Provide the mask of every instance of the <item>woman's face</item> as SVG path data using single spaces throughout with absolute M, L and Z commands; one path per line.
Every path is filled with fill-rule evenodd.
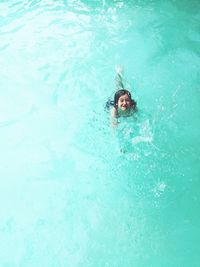
M 126 94 L 125 94 L 121 96 L 118 100 L 117 104 L 118 108 L 122 110 L 123 111 L 124 111 L 130 108 L 131 106 L 131 101 L 128 95 Z

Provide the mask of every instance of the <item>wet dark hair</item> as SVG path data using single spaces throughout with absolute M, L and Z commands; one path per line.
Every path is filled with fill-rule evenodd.
M 117 107 L 119 98 L 124 95 L 127 94 L 131 102 L 131 105 L 134 109 L 136 106 L 136 102 L 132 99 L 131 94 L 128 90 L 122 89 L 120 90 L 119 90 L 115 93 L 114 98 L 114 102 L 113 104 L 116 109 Z

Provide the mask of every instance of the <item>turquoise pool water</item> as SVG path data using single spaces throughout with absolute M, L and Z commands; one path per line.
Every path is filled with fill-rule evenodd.
M 5 267 L 185 267 L 199 267 L 200 218 L 199 214 L 200 198 L 199 188 L 200 184 L 200 75 L 200 1 L 155 1 L 125 1 L 109 0 L 95 1 L 83 0 L 77 1 L 1 0 L 0 5 L 0 142 L 1 146 L 0 187 L 0 266 Z M 104 110 L 104 105 L 107 99 L 115 90 L 114 80 L 116 64 L 123 64 L 128 86 L 138 103 L 139 110 L 135 117 L 122 120 L 116 130 L 110 127 L 109 116 Z

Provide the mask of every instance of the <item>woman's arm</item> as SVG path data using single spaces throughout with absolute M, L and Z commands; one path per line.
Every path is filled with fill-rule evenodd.
M 117 121 L 117 116 L 118 118 L 117 113 L 117 111 L 115 107 L 114 106 L 111 110 L 111 123 L 112 127 L 116 127 L 118 122 Z
M 124 78 L 123 71 L 123 67 L 120 65 L 118 65 L 115 67 L 116 73 L 115 81 L 116 85 L 116 89 L 119 90 L 125 89 L 124 86 L 123 82 Z

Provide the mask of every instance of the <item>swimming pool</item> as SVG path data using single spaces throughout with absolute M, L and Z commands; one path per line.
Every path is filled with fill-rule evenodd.
M 128 267 L 199 267 L 200 220 L 199 211 L 200 144 L 199 137 L 200 128 L 199 49 L 200 35 L 199 31 L 200 15 L 198 1 L 119 1 L 59 0 L 55 1 L 23 0 L 9 0 L 0 2 L 0 62 L 1 66 L 0 91 L 0 124 L 1 160 L 0 175 L 1 179 L 0 194 L 0 265 L 4 267 L 45 267 L 83 267 L 123 266 Z M 127 86 L 132 92 L 138 104 L 139 111 L 135 117 L 122 120 L 116 130 L 110 127 L 109 116 L 104 110 L 104 105 L 108 97 L 112 95 L 115 89 L 114 80 L 114 68 L 116 64 L 123 64 L 128 82 Z

